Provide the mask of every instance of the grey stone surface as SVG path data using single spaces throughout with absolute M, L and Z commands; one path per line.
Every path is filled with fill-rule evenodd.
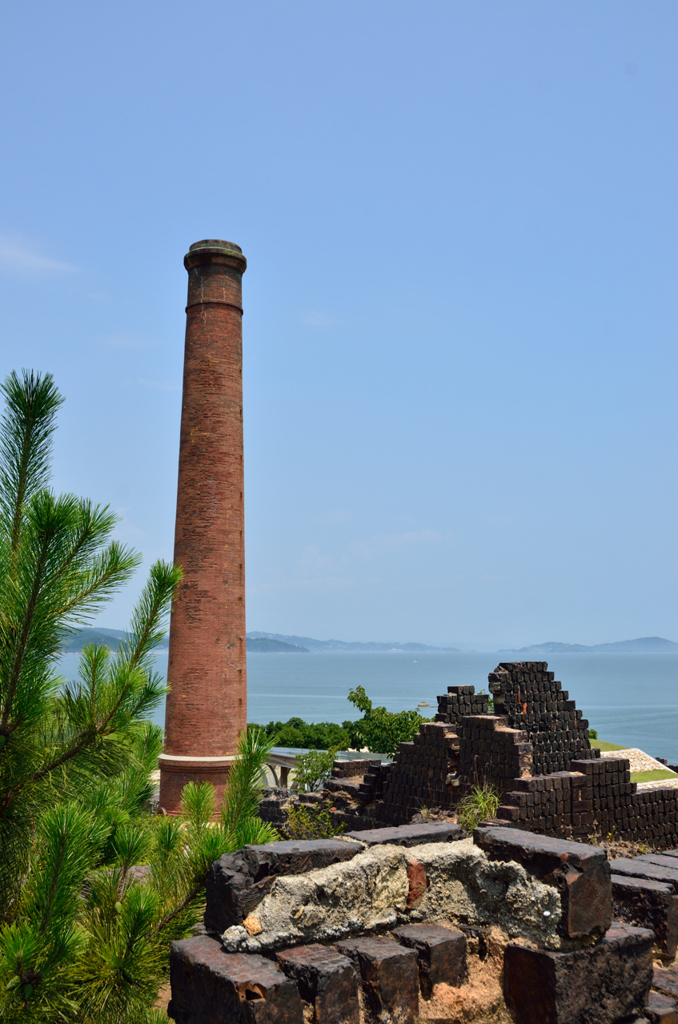
M 259 845 L 249 845 L 231 854 L 225 854 L 211 865 L 206 878 L 206 908 L 204 923 L 210 933 L 219 934 L 231 925 L 240 924 L 255 908 L 270 889 L 278 876 L 289 874 L 296 875 L 353 858 L 363 848 L 358 843 L 332 839 L 307 841 L 282 841 Z
M 483 924 L 496 924 L 512 936 L 525 936 L 538 944 L 558 948 L 562 943 L 557 931 L 562 908 L 557 890 L 529 876 L 523 867 L 515 863 L 491 861 L 469 840 L 453 843 L 435 843 L 409 848 L 397 846 L 375 846 L 353 857 L 350 861 L 296 876 L 280 876 L 244 925 L 230 927 L 221 935 L 225 950 L 255 952 L 317 942 L 329 942 L 406 923 L 431 922 L 448 918 Z M 420 888 L 413 903 L 410 898 L 413 879 Z

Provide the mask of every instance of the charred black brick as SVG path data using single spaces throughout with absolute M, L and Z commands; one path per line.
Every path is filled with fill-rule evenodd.
M 678 1014 L 675 1000 L 661 993 L 652 991 L 649 995 L 647 1003 L 644 1009 L 647 1019 L 653 1024 L 678 1024 Z
M 354 964 L 350 959 L 332 948 L 315 944 L 282 951 L 277 954 L 277 960 L 284 973 L 297 982 L 302 999 L 312 1004 L 315 1024 L 359 1024 L 358 980 Z
M 207 936 L 196 936 L 188 939 L 172 943 L 170 955 L 170 976 L 172 992 L 168 1013 L 178 1024 L 303 1024 L 302 1005 L 296 983 L 290 979 L 272 962 L 259 955 L 228 954 L 223 951 L 219 942 Z
M 532 949 L 512 943 L 506 947 L 504 970 L 504 993 L 507 1004 L 515 1015 L 516 1024 L 614 1024 L 643 1013 L 652 980 L 652 952 L 653 936 L 651 931 L 615 923 L 600 943 L 570 952 L 554 952 Z
M 678 891 L 678 865 L 675 869 L 663 867 L 637 858 L 616 858 L 610 862 L 611 869 L 615 874 L 641 878 L 660 882 L 664 882 L 673 886 L 674 891 Z
M 641 927 L 651 928 L 655 933 L 657 945 L 664 955 L 673 958 L 678 946 L 678 898 L 670 884 L 627 876 L 617 875 L 612 873 L 613 911 L 616 919 Z
M 466 937 L 462 932 L 435 925 L 415 924 L 394 929 L 393 934 L 399 942 L 417 952 L 422 995 L 427 999 L 431 998 L 433 986 L 442 983 L 455 987 L 460 986 L 466 980 L 467 974 L 466 949 Z
M 414 949 L 405 948 L 391 939 L 366 937 L 338 943 L 337 949 L 356 963 L 360 973 L 367 1006 L 376 1020 L 383 1024 L 397 1021 L 401 1024 L 413 1024 L 418 1013 L 418 999 L 419 995 L 417 954 Z
M 659 968 L 654 968 L 652 986 L 653 988 L 674 999 L 678 999 L 678 972 Z

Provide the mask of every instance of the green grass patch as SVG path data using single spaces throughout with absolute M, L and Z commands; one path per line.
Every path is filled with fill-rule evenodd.
M 666 769 L 661 770 L 650 770 L 646 771 L 632 772 L 630 776 L 632 782 L 638 783 L 642 782 L 661 781 L 669 779 L 678 779 L 678 774 Z
M 595 739 L 591 741 L 590 744 L 592 748 L 594 747 L 604 751 L 628 749 L 627 746 L 615 744 L 609 742 Z

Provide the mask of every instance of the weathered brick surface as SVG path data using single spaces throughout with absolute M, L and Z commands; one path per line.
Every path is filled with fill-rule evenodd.
M 359 844 L 341 840 L 326 839 L 307 841 L 284 841 L 246 846 L 232 854 L 225 854 L 211 865 L 206 878 L 206 897 L 205 926 L 209 932 L 219 934 L 232 925 L 241 923 L 270 890 L 276 877 L 283 875 L 300 874 L 350 859 L 363 849 Z
M 678 869 L 666 868 L 638 858 L 617 858 L 610 861 L 611 871 L 616 874 L 646 879 L 666 883 L 673 886 L 674 891 L 678 891 Z
M 178 1024 L 303 1024 L 301 1001 L 296 983 L 290 979 L 271 961 L 257 955 L 226 954 L 218 942 L 206 936 L 197 936 L 192 938 L 172 943 L 170 957 L 170 976 L 172 992 L 168 1013 Z
M 329 947 L 316 944 L 282 951 L 277 954 L 276 959 L 284 973 L 296 981 L 302 999 L 313 1006 L 313 1017 L 315 1024 L 359 1024 L 360 1019 L 357 972 L 351 959 Z
M 474 830 L 474 841 L 491 859 L 507 861 L 514 860 L 522 864 L 528 872 L 541 881 L 556 887 L 560 893 L 563 913 L 560 926 L 563 933 L 572 938 L 604 934 L 610 926 L 612 919 L 612 895 L 609 866 L 605 851 L 600 848 L 516 830 L 491 827 L 480 827 Z
M 657 946 L 663 955 L 673 959 L 678 943 L 678 898 L 670 884 L 633 877 L 620 875 L 613 873 L 611 877 L 613 900 L 613 914 L 615 919 L 640 927 L 651 928 L 654 932 Z
M 337 949 L 355 962 L 359 970 L 367 1006 L 374 1019 L 384 1024 L 390 1024 L 396 1021 L 400 1024 L 413 1024 L 418 1012 L 419 987 L 418 982 L 418 962 L 416 950 L 403 947 L 392 939 L 365 937 L 338 943 Z
M 442 983 L 456 987 L 462 985 L 467 978 L 466 937 L 462 932 L 431 924 L 415 924 L 396 928 L 393 932 L 394 937 L 402 944 L 417 951 L 421 992 L 425 999 L 430 999 L 434 985 Z
M 652 987 L 662 993 L 675 999 L 678 999 L 678 973 L 674 970 L 669 970 L 655 967 L 653 973 Z
M 466 834 L 459 824 L 448 822 L 432 822 L 427 824 L 413 824 L 369 830 L 358 830 L 345 833 L 346 837 L 362 842 L 369 846 L 388 844 L 410 847 L 424 843 L 439 842 L 452 842 L 464 838 Z
M 652 991 L 649 995 L 644 1011 L 647 1018 L 652 1024 L 678 1024 L 678 1014 L 675 1000 L 667 996 L 657 992 Z
M 640 855 L 632 859 L 641 864 L 645 862 L 670 869 L 678 872 L 678 862 L 675 857 L 668 856 L 666 852 L 662 854 L 650 854 Z
M 220 799 L 240 731 L 247 726 L 244 542 L 242 380 L 242 276 L 247 263 L 239 247 L 228 242 L 209 240 L 193 244 L 184 260 L 189 275 L 174 559 L 184 574 L 171 615 L 168 674 L 171 690 L 167 698 L 165 726 L 165 758 L 161 758 L 160 805 L 173 814 L 179 809 L 182 788 L 189 780 L 214 782 Z
M 355 828 L 367 828 L 372 821 L 395 825 L 406 824 L 423 806 L 452 811 L 473 785 L 486 783 L 500 790 L 503 802 L 496 815 L 510 826 L 556 837 L 588 838 L 593 832 L 614 832 L 619 838 L 648 843 L 669 853 L 678 843 L 678 789 L 639 790 L 631 780 L 628 759 L 600 756 L 600 750 L 589 747 L 588 724 L 544 662 L 501 663 L 489 678 L 495 702 L 494 713 L 488 716 L 486 695 L 476 694 L 472 686 L 452 687 L 440 699 L 436 723 L 424 724 L 411 742 L 401 744 L 392 766 L 371 767 L 350 792 L 342 792 L 336 778 L 332 783 L 336 822 Z
M 555 952 L 531 949 L 511 942 L 506 949 L 504 968 L 504 993 L 507 1004 L 515 1015 L 516 1024 L 618 1024 L 636 1014 L 642 1016 L 652 981 L 652 933 L 648 930 L 615 923 L 599 943 L 571 952 Z

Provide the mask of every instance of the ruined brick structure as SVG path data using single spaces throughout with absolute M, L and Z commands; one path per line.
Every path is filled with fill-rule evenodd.
M 160 807 L 170 814 L 178 811 L 182 787 L 189 781 L 210 781 L 220 800 L 240 730 L 247 726 L 245 614 L 242 382 L 242 276 L 247 263 L 238 245 L 220 240 L 206 240 L 192 244 L 184 261 L 189 275 L 174 559 L 185 575 L 171 615 L 168 678 L 171 691 L 167 699 L 164 752 L 161 756 Z
M 488 715 L 488 694 L 476 694 L 472 686 L 452 687 L 440 699 L 435 723 L 425 723 L 411 742 L 402 743 L 391 766 L 365 766 L 365 762 L 343 762 L 327 786 L 325 796 L 332 799 L 335 820 L 353 828 L 406 824 L 422 808 L 454 811 L 460 799 L 475 785 L 488 783 L 502 794 L 497 817 L 519 828 L 551 836 L 584 838 L 596 833 L 650 844 L 656 848 L 670 849 L 678 844 L 678 790 L 672 788 L 641 790 L 630 779 L 629 762 L 621 757 L 600 757 L 600 750 L 590 747 L 587 722 L 544 662 L 503 663 L 488 677 L 494 700 L 494 712 Z M 264 815 L 277 822 L 275 798 L 265 802 Z M 302 794 L 297 798 L 308 803 L 323 798 L 316 794 Z

